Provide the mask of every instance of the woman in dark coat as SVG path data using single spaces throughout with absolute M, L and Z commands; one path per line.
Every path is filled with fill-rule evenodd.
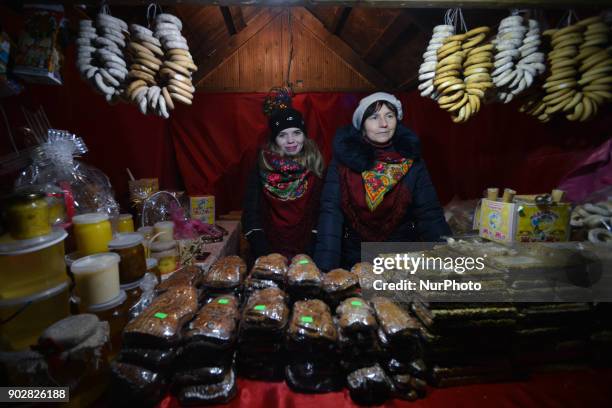
M 379 92 L 362 99 L 353 116 L 353 124 L 339 129 L 333 142 L 334 156 L 328 168 L 322 195 L 314 262 L 324 271 L 339 267 L 349 268 L 360 260 L 361 242 L 380 242 L 439 241 L 451 232 L 446 222 L 434 188 L 424 162 L 420 155 L 420 142 L 414 133 L 399 122 L 402 118 L 402 107 L 400 101 L 392 95 Z
M 318 217 L 319 201 L 322 185 L 323 161 L 322 156 L 315 142 L 307 137 L 302 115 L 296 110 L 290 108 L 277 111 L 269 120 L 270 139 L 258 154 L 258 162 L 248 181 L 244 200 L 242 222 L 243 231 L 250 244 L 252 256 L 257 257 L 275 252 L 280 253 L 290 259 L 295 255 L 301 253 L 312 253 L 312 247 L 315 241 L 316 227 Z

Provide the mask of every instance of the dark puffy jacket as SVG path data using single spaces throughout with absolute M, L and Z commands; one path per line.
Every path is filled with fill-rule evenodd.
M 361 132 L 350 126 L 338 129 L 333 143 L 334 155 L 328 169 L 321 198 L 321 205 L 319 217 L 317 242 L 315 248 L 315 261 L 322 270 L 328 270 L 340 267 L 349 268 L 355 263 L 360 261 L 361 238 L 345 221 L 341 206 L 341 192 L 338 169 L 339 163 L 358 173 L 372 168 L 375 160 L 375 148 L 363 140 Z M 420 155 L 420 143 L 417 137 L 412 131 L 400 124 L 393 138 L 393 149 L 406 158 L 413 159 L 413 164 L 402 180 L 412 193 L 412 201 L 404 218 L 388 238 L 387 242 L 401 242 L 422 241 L 431 242 L 440 241 L 443 236 L 451 234 L 425 164 Z

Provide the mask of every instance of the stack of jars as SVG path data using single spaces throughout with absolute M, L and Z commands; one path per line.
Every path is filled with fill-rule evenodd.
M 63 207 L 61 200 L 36 192 L 22 192 L 9 197 L 3 204 L 6 232 L 0 236 L 0 300 L 0 350 L 7 351 L 27 349 L 30 345 L 35 344 L 42 331 L 51 324 L 69 315 L 69 286 L 64 261 L 66 232 L 60 228 L 52 228 L 53 225 L 63 220 Z

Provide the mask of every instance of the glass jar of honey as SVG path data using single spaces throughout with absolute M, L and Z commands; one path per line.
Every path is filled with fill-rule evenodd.
M 121 290 L 118 296 L 107 302 L 88 306 L 84 312 L 95 314 L 102 321 L 108 321 L 110 328 L 111 346 L 110 359 L 117 355 L 121 347 L 121 339 L 123 330 L 129 320 L 129 305 L 127 301 L 128 299 L 126 292 Z
M 91 255 L 97 253 L 108 252 L 108 244 L 112 237 L 112 230 L 110 221 L 108 215 L 99 213 L 88 213 L 73 217 L 72 221 L 74 225 L 74 234 L 78 251 L 83 256 Z
M 121 214 L 118 216 L 117 223 L 117 231 L 120 233 L 130 233 L 134 232 L 134 224 L 133 219 L 131 214 L 127 213 L 125 214 Z
M 43 236 L 51 233 L 51 226 L 49 222 L 49 207 L 44 193 L 19 193 L 9 199 L 7 203 L 6 216 L 8 230 L 11 237 L 17 240 L 25 240 Z
M 120 283 L 125 284 L 132 283 L 141 279 L 146 272 L 146 261 L 145 252 L 143 244 L 144 238 L 139 233 L 124 233 L 122 234 L 117 234 L 116 238 L 110 241 L 108 245 L 111 252 L 117 253 L 121 258 L 119 265 Z
M 142 290 L 140 286 L 142 279 L 138 280 L 138 281 L 128 284 L 121 285 L 121 290 L 125 292 L 127 296 L 127 307 L 128 311 L 135 304 L 139 301 L 142 293 Z

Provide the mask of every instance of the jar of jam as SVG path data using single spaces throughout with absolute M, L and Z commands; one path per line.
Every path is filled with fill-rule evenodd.
M 95 314 L 102 321 L 107 321 L 110 327 L 111 347 L 110 357 L 112 358 L 117 355 L 121 347 L 121 343 L 122 333 L 129 320 L 129 306 L 127 300 L 127 294 L 122 289 L 117 297 L 108 302 L 88 306 L 84 312 Z
M 108 245 L 111 252 L 117 253 L 121 258 L 119 265 L 120 283 L 125 284 L 132 283 L 141 279 L 146 272 L 146 261 L 145 252 L 143 244 L 144 238 L 139 233 L 125 233 L 123 234 L 117 234 L 116 238 L 110 241 Z
M 40 237 L 51 233 L 51 226 L 49 222 L 49 208 L 45 194 L 36 192 L 34 193 L 19 193 L 9 199 L 7 205 L 6 212 L 7 228 L 11 237 L 17 240 L 22 240 Z
M 128 213 L 123 213 L 125 214 L 120 214 L 117 219 L 117 231 L 120 233 L 130 233 L 134 232 L 134 224 L 133 220 L 132 215 Z

